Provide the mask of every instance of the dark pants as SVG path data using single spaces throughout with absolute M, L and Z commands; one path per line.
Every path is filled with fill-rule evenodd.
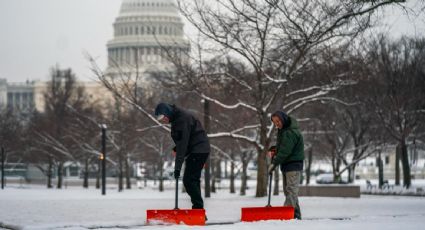
M 201 172 L 206 161 L 208 157 L 209 153 L 192 153 L 186 158 L 185 163 L 185 169 L 183 177 L 183 183 L 187 192 L 191 198 L 192 205 L 192 209 L 204 209 L 203 201 L 201 193 L 200 182 Z

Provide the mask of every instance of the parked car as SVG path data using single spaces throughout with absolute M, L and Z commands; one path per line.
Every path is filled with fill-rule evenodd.
M 326 173 L 322 174 L 319 174 L 316 178 L 316 183 L 319 184 L 347 184 L 347 182 L 341 179 L 338 181 L 334 181 L 334 175 L 331 173 Z
M 316 183 L 319 184 L 329 184 L 334 183 L 333 176 L 334 178 L 333 174 L 329 173 L 324 173 L 326 174 L 319 174 L 316 178 Z

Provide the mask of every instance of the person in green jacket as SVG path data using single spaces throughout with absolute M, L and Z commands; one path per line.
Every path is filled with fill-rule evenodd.
M 304 146 L 303 137 L 299 129 L 298 124 L 295 118 L 289 116 L 282 111 L 277 111 L 271 115 L 271 120 L 278 129 L 276 146 L 272 146 L 269 151 L 274 156 L 268 170 L 269 174 L 273 173 L 274 169 L 279 165 L 283 175 L 283 183 L 285 199 L 284 206 L 292 206 L 295 210 L 295 219 L 301 219 L 301 212 L 298 200 L 299 185 L 300 183 L 303 169 L 304 151 Z

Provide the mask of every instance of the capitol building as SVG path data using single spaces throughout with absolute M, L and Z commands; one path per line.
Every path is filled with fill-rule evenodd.
M 164 71 L 173 71 L 173 66 L 172 62 L 176 57 L 180 61 L 187 59 L 187 55 L 190 50 L 189 42 L 184 38 L 183 23 L 174 0 L 123 0 L 119 14 L 113 25 L 114 33 L 114 38 L 107 43 L 108 55 L 108 66 L 106 73 L 113 76 L 118 75 L 133 76 L 137 75 L 146 77 L 151 73 L 159 70 Z M 142 78 L 145 83 L 146 79 Z
M 174 0 L 123 0 L 117 17 L 113 25 L 113 38 L 106 43 L 108 59 L 107 67 L 105 71 L 108 76 L 115 77 L 132 77 L 136 76 L 142 87 L 149 87 L 149 80 L 150 73 L 157 71 L 173 71 L 173 65 L 171 60 L 185 61 L 190 50 L 189 42 L 184 38 L 183 23 Z M 28 112 L 35 109 L 38 111 L 44 111 L 44 94 L 48 86 L 48 82 L 34 81 L 11 83 L 4 79 L 0 79 L 0 109 L 7 107 L 20 112 Z M 78 82 L 77 85 L 84 86 L 91 102 L 97 102 L 102 105 L 102 100 L 105 103 L 110 100 L 112 96 L 102 84 L 98 82 Z

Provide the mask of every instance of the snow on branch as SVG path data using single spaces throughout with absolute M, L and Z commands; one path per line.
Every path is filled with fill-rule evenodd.
M 308 103 L 316 101 L 331 101 L 335 102 L 348 106 L 352 106 L 356 104 L 357 103 L 349 103 L 333 97 L 315 97 L 311 98 L 308 96 L 309 97 L 302 98 L 296 101 L 301 102 L 294 107 L 288 110 L 286 105 L 284 108 L 287 112 L 289 114 L 293 112 L 302 106 Z M 302 99 L 304 100 L 301 100 Z
M 153 116 L 148 112 L 144 108 L 128 97 L 122 94 L 118 89 L 115 83 L 108 81 L 107 77 L 99 67 L 96 62 L 90 55 L 86 54 L 87 59 L 88 59 L 91 64 L 90 70 L 96 75 L 106 88 L 118 98 L 129 104 L 133 106 L 140 111 L 147 117 L 149 118 L 155 123 L 161 127 L 168 132 L 170 132 L 170 128 L 166 126 L 161 123 Z
M 217 146 L 213 144 L 211 144 L 211 148 L 212 148 L 218 152 L 226 158 L 227 158 L 227 160 L 234 162 L 238 162 L 234 160 L 233 160 L 229 153 L 226 152 Z
M 141 142 L 148 147 L 155 151 L 159 153 L 161 153 L 161 150 L 152 144 L 146 141 L 141 138 L 138 138 L 140 142 Z
M 245 126 L 241 128 L 231 131 L 231 133 L 236 133 L 249 129 L 255 129 L 260 127 L 260 125 L 258 124 L 254 125 L 251 125 Z
M 291 96 L 299 93 L 303 93 L 314 90 L 319 90 L 323 88 L 323 86 L 312 86 L 307 88 L 294 91 L 291 92 L 287 94 L 287 96 Z
M 325 90 L 320 90 L 314 94 L 303 97 L 296 99 L 291 102 L 287 104 L 283 107 L 284 111 L 287 111 L 289 115 L 290 111 L 289 108 L 293 105 L 295 105 L 295 108 L 297 108 L 306 103 L 312 101 L 314 101 L 314 99 L 317 99 L 329 93 L 329 91 Z M 292 109 L 292 111 L 296 109 Z
M 69 158 L 70 159 L 75 159 L 67 148 L 61 143 L 49 134 L 43 134 L 36 131 L 36 134 L 44 141 L 38 141 L 38 143 L 42 144 L 42 145 L 50 147 L 59 153 Z
M 206 95 L 202 93 L 198 93 L 202 98 L 215 103 L 216 104 L 224 108 L 229 109 L 235 109 L 239 107 L 242 107 L 247 108 L 255 112 L 257 112 L 257 110 L 256 108 L 252 106 L 247 104 L 248 103 L 239 102 L 233 105 L 227 105 L 217 100 L 207 96 Z
M 253 90 L 253 88 L 245 81 L 229 73 L 225 73 L 225 75 L 234 80 L 242 86 L 243 86 L 249 90 Z
M 257 147 L 263 150 L 264 146 L 258 142 L 255 138 L 250 138 L 246 136 L 241 135 L 230 132 L 219 132 L 221 133 L 209 134 L 208 133 L 208 137 L 211 138 L 229 137 L 230 137 L 246 141 L 249 143 L 253 144 Z
M 143 132 L 147 131 L 151 129 L 161 128 L 163 126 L 169 127 L 169 125 L 153 125 L 155 126 L 145 127 L 147 128 L 136 129 L 137 132 Z
M 315 131 L 302 131 L 302 134 L 305 135 L 324 135 L 333 134 L 336 132 L 334 131 L 321 130 L 317 130 Z
M 269 80 L 274 83 L 286 83 L 288 82 L 287 79 L 276 79 L 271 77 L 267 74 L 263 72 L 264 76 Z

